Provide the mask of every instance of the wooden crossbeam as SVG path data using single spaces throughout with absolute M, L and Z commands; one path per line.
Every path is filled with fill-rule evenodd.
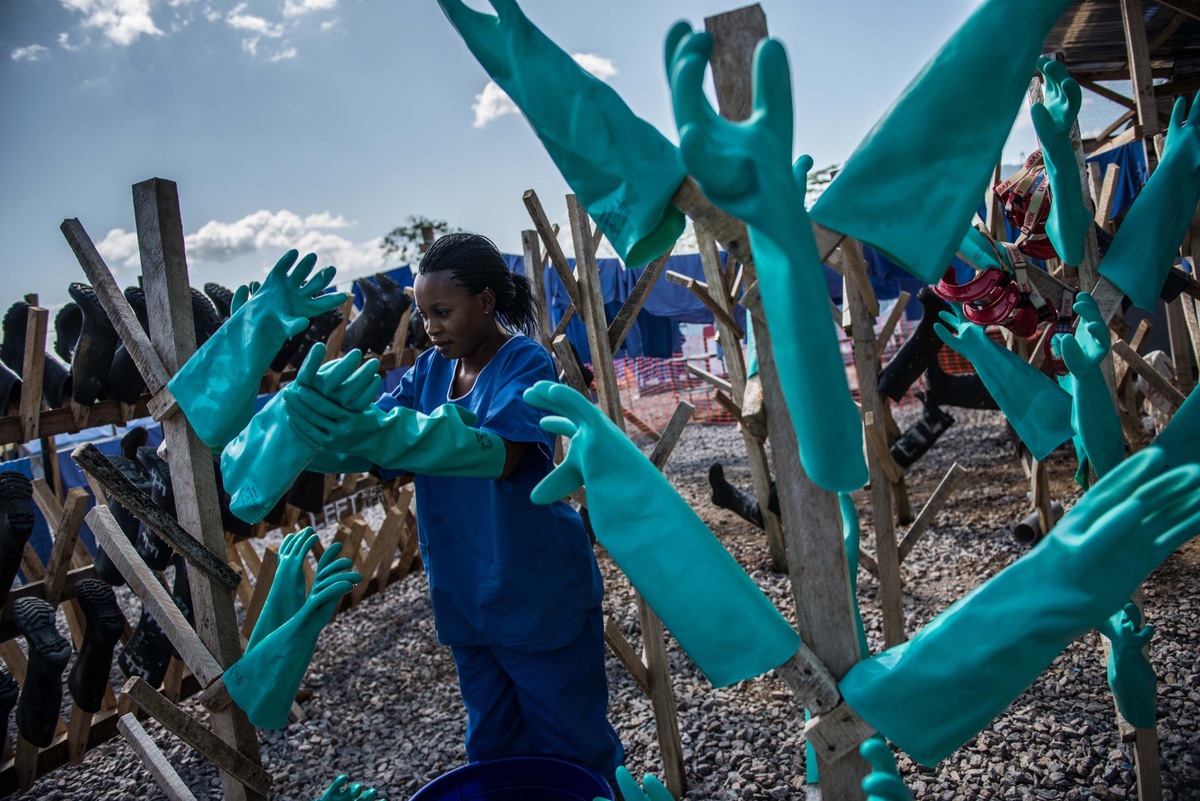
M 668 270 L 666 274 L 667 281 L 687 288 L 713 314 L 717 321 L 734 331 L 739 339 L 744 336 L 744 332 L 723 305 L 710 294 L 706 283 L 677 272 Z
M 688 363 L 686 367 L 687 372 L 705 380 L 719 390 L 732 394 L 733 390 L 732 386 L 729 381 Z
M 43 375 L 46 355 L 45 348 L 48 314 L 46 309 L 33 305 L 28 311 L 25 336 L 26 349 L 23 355 L 22 376 L 22 386 L 26 389 L 21 394 L 19 406 L 23 441 L 36 440 L 39 436 L 41 417 Z
M 127 713 L 118 718 L 118 728 L 150 774 L 159 788 L 170 801 L 196 801 L 196 797 L 191 793 L 186 784 L 174 769 L 132 713 Z
M 539 235 L 552 264 L 564 286 L 572 305 L 578 310 L 580 306 L 580 293 L 576 279 L 558 242 L 556 232 L 552 229 L 547 216 L 535 191 L 531 189 L 523 193 L 523 201 Z M 585 248 L 577 247 L 577 259 L 579 252 Z M 586 241 L 590 242 L 590 232 Z
M 1115 339 L 1112 343 L 1112 352 L 1128 365 L 1132 370 L 1144 379 L 1168 401 L 1177 410 L 1187 398 L 1183 393 L 1172 384 L 1124 341 L 1119 339 Z
M 189 564 L 230 591 L 236 590 L 241 579 L 225 560 L 217 556 L 184 530 L 180 524 L 171 514 L 154 503 L 148 495 L 137 487 L 124 475 L 92 443 L 84 443 L 74 450 L 71 457 L 110 494 L 143 523 L 166 541 L 178 552 L 184 555 Z
M 899 546 L 899 554 L 901 561 L 905 559 L 932 523 L 936 516 L 957 486 L 966 475 L 967 471 L 955 462 L 943 478 L 902 539 Z
M 637 317 L 664 268 L 673 251 L 673 247 L 646 266 L 628 297 L 609 326 L 608 331 L 611 351 L 616 352 L 623 343 L 628 333 L 636 322 Z

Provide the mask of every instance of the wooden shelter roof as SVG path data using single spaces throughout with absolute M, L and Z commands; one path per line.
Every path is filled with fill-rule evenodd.
M 1120 0 L 1078 0 L 1061 16 L 1049 35 L 1043 52 L 1064 51 L 1066 64 L 1074 77 L 1089 81 L 1128 79 L 1128 57 Z M 1153 74 L 1155 78 L 1178 80 L 1200 73 L 1200 0 L 1169 0 L 1169 2 L 1143 2 L 1142 6 Z

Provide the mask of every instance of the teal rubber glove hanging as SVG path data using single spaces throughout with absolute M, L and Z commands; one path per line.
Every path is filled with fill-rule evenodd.
M 1085 237 L 1092 224 L 1092 216 L 1084 206 L 1080 173 L 1070 134 L 1082 103 L 1082 90 L 1061 62 L 1043 56 L 1038 58 L 1037 67 L 1044 77 L 1044 101 L 1030 107 L 1033 125 L 1042 149 L 1043 161 L 1050 188 L 1051 205 L 1046 223 L 1046 233 L 1061 260 L 1068 265 L 1079 265 L 1083 262 Z
M 466 408 L 452 403 L 446 403 L 428 415 L 400 406 L 387 412 L 372 404 L 365 410 L 354 411 L 347 409 L 298 377 L 295 388 L 284 400 L 290 422 L 304 440 L 319 452 L 309 468 L 321 472 L 327 463 L 326 454 L 336 451 L 343 454 L 333 462 L 343 468 L 349 458 L 370 465 L 428 475 L 495 479 L 502 475 L 506 459 L 506 449 L 502 438 L 490 432 L 470 427 L 476 422 L 476 416 Z
M 857 579 L 861 538 L 861 532 L 858 514 L 852 496 L 848 493 L 839 493 L 838 499 L 843 523 L 843 535 L 849 572 L 851 596 L 854 600 L 853 607 L 854 619 L 861 658 L 865 658 L 870 652 L 857 599 Z
M 223 674 L 224 682 L 231 698 L 245 713 L 254 727 L 270 730 L 284 728 L 296 693 L 312 659 L 320 632 L 330 622 L 342 596 L 350 592 L 362 578 L 360 574 L 349 569 L 350 559 L 334 559 L 318 572 L 312 590 L 298 612 L 248 651 Z M 328 549 L 341 551 L 338 542 Z
M 885 741 L 877 736 L 864 741 L 859 748 L 860 755 L 871 765 L 872 771 L 862 780 L 862 788 L 866 796 L 866 801 L 913 801 L 913 796 L 900 777 L 892 751 Z
M 986 0 L 920 72 L 876 124 L 811 210 L 811 216 L 822 225 L 871 245 L 928 283 L 936 283 L 947 267 L 984 194 L 1024 97 L 1048 31 L 1072 0 Z
M 957 308 L 958 315 L 943 311 L 940 316 L 944 323 L 935 324 L 934 330 L 945 343 L 972 363 L 981 380 L 1035 459 L 1041 460 L 1073 435 L 1070 396 L 1051 379 L 990 338 L 982 327 L 967 320 Z
M 1072 402 L 1071 422 L 1088 462 L 1098 477 L 1102 477 L 1123 460 L 1125 453 L 1122 429 L 1101 369 L 1102 362 L 1111 349 L 1109 332 L 1098 307 L 1089 293 L 1081 292 L 1076 297 L 1073 309 L 1080 319 L 1076 333 L 1056 335 L 1054 343 L 1070 373 Z
M 652 774 L 644 775 L 641 788 L 625 766 L 619 766 L 616 770 L 616 778 L 621 796 L 626 801 L 675 801 L 674 797 L 666 787 Z M 597 798 L 593 801 L 607 801 L 607 799 Z
M 860 416 L 850 394 L 835 329 L 827 314 L 797 313 L 798 309 L 824 309 L 828 304 L 828 289 L 804 203 L 807 172 L 813 162 L 806 156 L 791 162 L 793 118 L 789 68 L 783 47 L 777 40 L 763 40 L 754 51 L 753 113 L 742 124 L 725 121 L 713 110 L 701 85 L 714 42 L 708 33 L 692 33 L 686 21 L 674 25 L 666 41 L 666 59 L 684 161 L 706 195 L 718 206 L 746 222 L 780 384 L 796 432 L 803 468 L 815 483 L 832 493 L 859 490 L 868 481 Z
M 590 521 L 598 540 L 712 684 L 719 688 L 766 672 L 788 661 L 798 650 L 801 638 L 660 472 L 641 453 L 633 443 L 587 399 L 567 386 L 541 380 L 523 394 L 529 404 L 559 414 L 542 419 L 544 430 L 572 438 L 565 460 L 530 492 L 533 503 L 551 504 L 584 485 L 588 492 Z
M 909 641 L 856 664 L 838 683 L 846 702 L 883 735 L 924 765 L 934 765 L 983 729 L 1036 679 L 1073 640 L 1098 626 L 1123 607 L 1144 579 L 1172 552 L 1200 532 L 1200 464 L 1168 469 L 1165 452 L 1152 445 L 1123 462 L 1092 487 L 1034 549 L 940 614 Z
M 313 459 L 314 447 L 288 416 L 285 398 L 298 390 L 298 383 L 302 381 L 319 384 L 326 394 L 336 396 L 349 408 L 363 411 L 379 396 L 382 380 L 378 375 L 378 361 L 374 359 L 361 363 L 362 354 L 356 349 L 340 359 L 322 365 L 326 347 L 319 342 L 310 351 L 297 374 L 297 380 L 280 391 L 251 420 L 248 426 L 225 448 L 221 458 L 221 470 L 225 488 L 231 495 L 230 509 L 239 518 L 248 522 L 258 522 L 269 512 Z
M 1153 445 L 1163 450 L 1166 455 L 1168 466 L 1173 467 L 1200 461 L 1200 449 L 1195 446 L 1200 440 L 1200 393 L 1193 390 L 1183 404 L 1176 412 L 1166 427 L 1154 441 Z
M 1105 621 L 1097 630 L 1110 641 L 1111 647 L 1107 670 L 1107 678 L 1119 712 L 1133 726 L 1146 729 L 1153 728 L 1156 723 L 1156 705 L 1157 677 L 1144 652 L 1154 634 L 1153 626 L 1142 627 L 1142 615 L 1136 604 L 1130 602 L 1121 610 Z
M 677 148 L 652 126 L 635 115 L 612 88 L 586 71 L 528 20 L 514 0 L 488 0 L 499 16 L 474 11 L 458 0 L 437 0 L 477 60 L 524 114 L 570 187 L 629 268 L 648 263 L 668 250 L 685 228 L 684 216 L 670 201 L 686 176 Z
M 271 362 L 288 338 L 307 329 L 310 318 L 341 305 L 348 296 L 344 293 L 322 294 L 336 273 L 333 267 L 327 267 L 308 278 L 317 258 L 311 253 L 297 263 L 298 253 L 292 249 L 278 261 L 263 283 L 193 355 L 168 383 L 168 388 L 200 439 L 215 451 L 219 451 L 245 428 L 252 416 L 260 382 Z
M 759 367 L 756 341 L 754 332 L 753 315 L 748 313 L 745 318 L 747 359 L 746 366 L 746 375 L 747 379 L 751 378 L 759 373 Z
M 278 550 L 277 565 L 267 598 L 246 646 L 247 651 L 293 616 L 303 605 L 307 591 L 304 564 L 309 553 L 319 539 L 310 525 L 303 530 L 286 535 Z M 322 554 L 317 566 L 318 573 L 326 569 L 341 551 L 341 543 L 336 543 Z
M 1099 268 L 1099 272 L 1125 293 L 1139 309 L 1153 311 L 1200 197 L 1200 115 L 1196 108 L 1200 95 L 1194 99 L 1191 114 L 1185 119 L 1186 100 L 1180 96 L 1175 103 L 1159 163 L 1126 215 Z
M 347 774 L 342 774 L 335 779 L 317 801 L 375 801 L 379 792 L 373 788 L 366 788 L 360 783 L 350 783 Z M 386 801 L 386 799 L 379 799 L 379 801 Z

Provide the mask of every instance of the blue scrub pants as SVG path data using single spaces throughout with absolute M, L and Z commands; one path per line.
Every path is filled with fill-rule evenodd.
M 454 646 L 452 651 L 467 712 L 466 752 L 470 762 L 510 756 L 535 754 L 559 756 L 581 762 L 603 774 L 615 788 L 615 769 L 623 763 L 623 749 L 617 734 L 607 719 L 608 692 L 604 661 L 605 648 L 601 610 L 598 606 L 588 617 L 578 637 L 564 647 L 547 652 L 525 653 L 503 648 L 476 646 Z

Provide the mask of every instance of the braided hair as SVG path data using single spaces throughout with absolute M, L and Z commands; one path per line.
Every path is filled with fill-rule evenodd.
M 497 320 L 509 331 L 518 331 L 533 337 L 538 325 L 538 302 L 534 295 L 529 281 L 511 271 L 497 246 L 485 236 L 469 233 L 450 233 L 436 240 L 423 255 L 418 267 L 418 273 L 424 275 L 446 271 L 454 282 L 466 289 L 469 295 L 474 296 L 490 288 L 496 297 L 495 312 Z

